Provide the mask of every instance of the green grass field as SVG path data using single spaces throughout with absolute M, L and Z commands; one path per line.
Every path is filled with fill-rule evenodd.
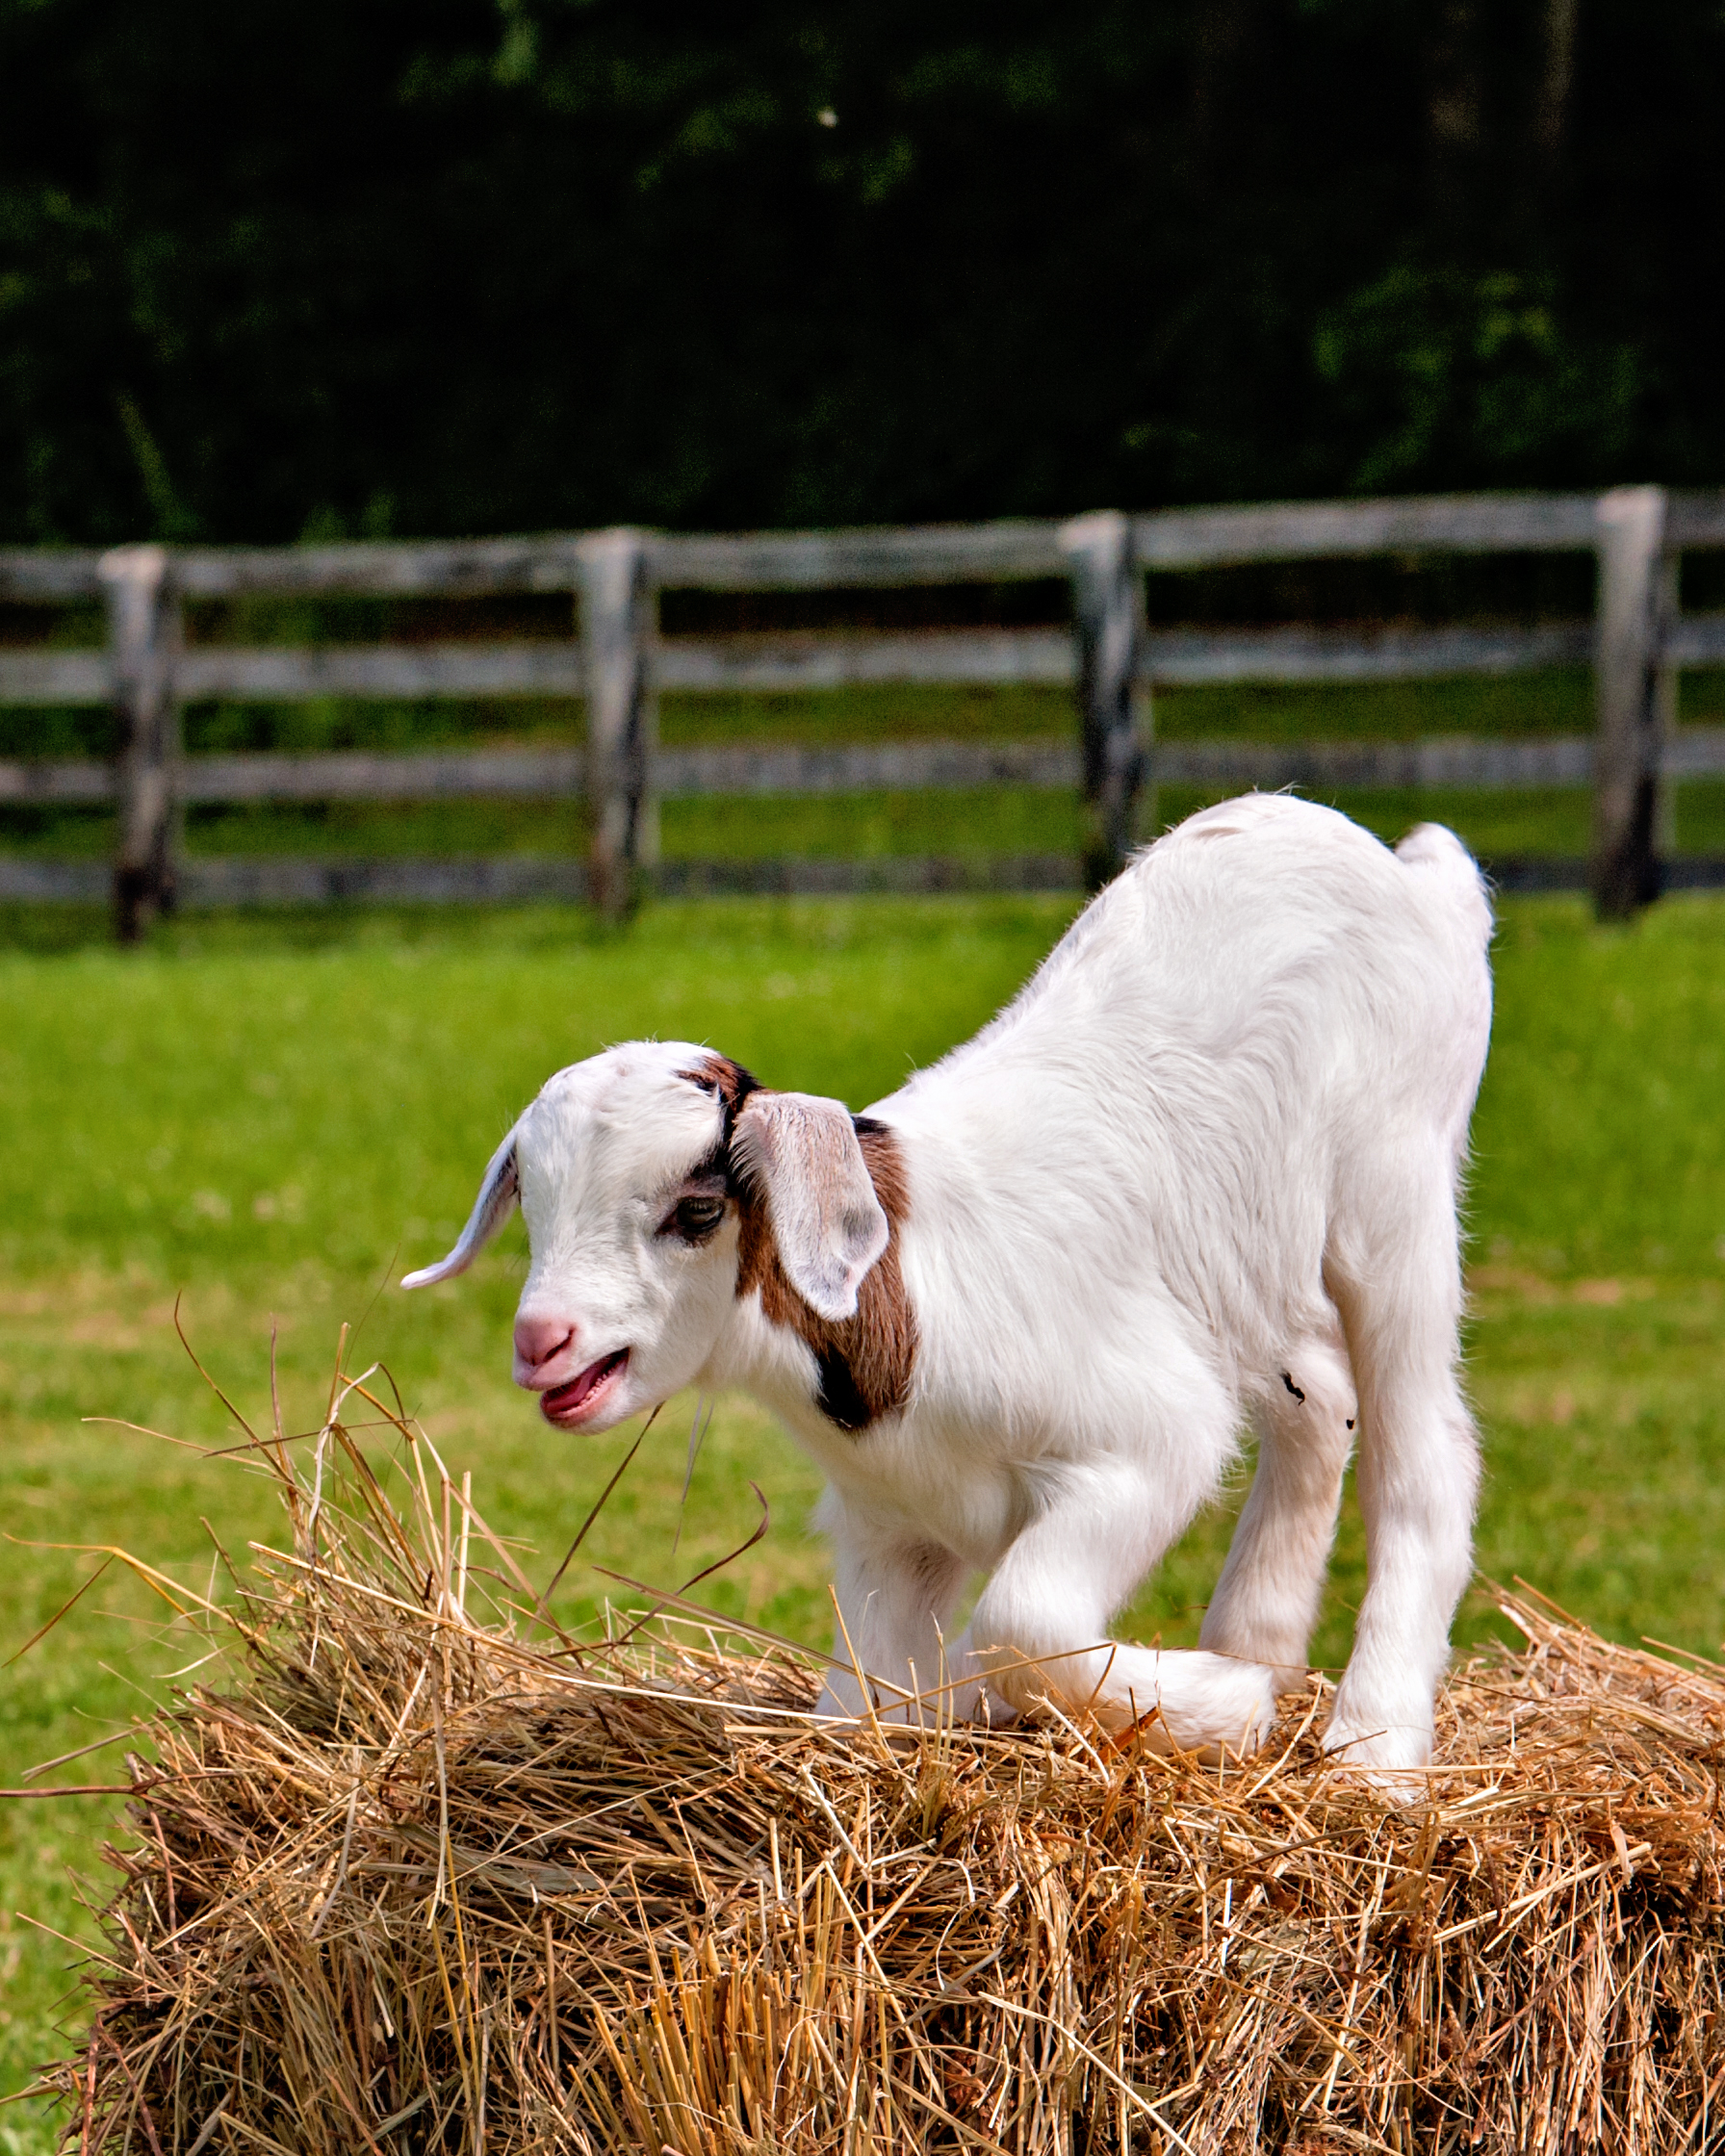
M 495 1139 L 551 1067 L 639 1032 L 714 1040 L 774 1082 L 866 1101 L 972 1029 L 1020 982 L 1070 916 L 1063 900 L 661 906 L 616 937 L 562 911 L 193 919 L 135 955 L 104 948 L 82 916 L 13 913 L 0 931 L 0 1656 L 21 1644 L 89 1573 L 90 1560 L 64 1546 L 118 1543 L 203 1585 L 217 1536 L 233 1553 L 274 1530 L 270 1491 L 243 1470 L 86 1417 L 117 1418 L 213 1444 L 229 1430 L 174 1338 L 173 1302 L 209 1368 L 249 1410 L 263 1407 L 273 1322 L 291 1422 L 317 1420 L 341 1321 L 358 1323 L 357 1355 L 385 1362 L 494 1527 L 527 1538 L 547 1574 L 628 1441 L 554 1437 L 508 1381 L 506 1340 L 523 1258 L 519 1227 L 464 1280 L 414 1297 L 384 1284 L 448 1245 Z M 1484 1573 L 1526 1577 L 1609 1632 L 1714 1652 L 1725 1635 L 1725 1140 L 1718 1108 L 1725 1045 L 1725 901 L 1669 900 L 1631 930 L 1599 930 L 1568 900 L 1506 904 L 1498 951 L 1499 1023 L 1477 1127 L 1469 1353 L 1488 1461 L 1478 1551 Z M 592 1538 L 596 1559 L 654 1582 L 684 1578 L 741 1540 L 756 1520 L 751 1476 L 772 1502 L 768 1538 L 709 1586 L 713 1606 L 815 1640 L 828 1629 L 825 1554 L 804 1530 L 815 1480 L 789 1446 L 746 1402 L 726 1401 L 704 1450 L 673 1556 L 690 1403 L 665 1413 Z M 157 1627 L 142 1593 L 113 1572 L 39 1648 L 0 1673 L 0 1785 L 142 1713 L 196 1645 Z M 101 1799 L 0 1805 L 0 2093 L 59 2049 L 70 1950 L 24 1919 L 88 1937 L 69 1874 L 104 1886 L 97 1853 L 114 1810 Z M 1197 1525 L 1130 1616 L 1140 1635 L 1190 1641 L 1227 1535 L 1227 1502 Z M 1349 1508 L 1317 1652 L 1339 1663 L 1363 1578 L 1360 1536 Z M 0 2111 L 0 2152 L 47 2151 L 55 2121 L 33 2103 Z M 590 1614 L 604 1583 L 585 1572 L 568 1581 L 567 1613 Z M 114 1749 L 63 1769 L 72 1779 L 113 1780 Z M 1457 1629 L 1469 1640 L 1493 1623 L 1476 1597 Z

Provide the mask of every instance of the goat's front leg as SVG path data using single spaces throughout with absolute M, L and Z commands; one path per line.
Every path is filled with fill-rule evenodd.
M 864 1507 L 846 1503 L 830 1489 L 816 1517 L 835 1544 L 838 1617 L 830 1669 L 817 1712 L 855 1718 L 871 1705 L 878 1717 L 918 1724 L 971 1717 L 982 1690 L 980 1679 L 949 1667 L 946 1636 L 968 1572 L 964 1560 L 901 1519 L 876 1516 Z
M 1163 1651 L 1108 1640 L 1107 1623 L 1172 1536 L 1142 1476 L 1111 1465 L 1072 1475 L 1013 1543 L 985 1588 L 966 1634 L 970 1661 L 1016 1709 L 1047 1698 L 1068 1713 L 1093 1716 L 1114 1731 L 1144 1721 L 1149 1743 L 1212 1756 L 1253 1752 L 1274 1719 L 1277 1672 L 1255 1662 L 1204 1651 Z

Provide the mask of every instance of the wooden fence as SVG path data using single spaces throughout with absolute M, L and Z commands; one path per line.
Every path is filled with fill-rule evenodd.
M 1214 786 L 1593 787 L 1595 838 L 1587 876 L 1602 913 L 1623 915 L 1673 882 L 1713 879 L 1713 868 L 1659 860 L 1660 788 L 1677 779 L 1725 774 L 1725 729 L 1673 728 L 1679 670 L 1725 662 L 1725 614 L 1681 615 L 1676 572 L 1684 550 L 1725 547 L 1725 497 L 1635 487 L 1597 495 L 1489 496 L 1223 508 L 910 529 L 708 536 L 629 530 L 464 543 L 0 553 L 0 602 L 104 603 L 106 650 L 0 649 L 0 706 L 115 704 L 120 723 L 116 760 L 0 761 L 0 804 L 116 804 L 118 829 L 114 865 L 0 858 L 0 897 L 87 898 L 112 893 L 118 935 L 132 938 L 165 907 L 339 898 L 482 900 L 586 896 L 618 914 L 640 889 L 943 887 L 975 875 L 941 861 L 674 862 L 657 859 L 659 798 L 967 788 L 994 783 L 1080 788 L 1085 808 L 1083 862 L 1041 856 L 993 861 L 982 880 L 1003 887 L 1049 887 L 1110 875 L 1131 846 L 1146 781 Z M 1300 559 L 1591 551 L 1598 564 L 1595 618 L 1542 626 L 1151 631 L 1145 621 L 1144 572 Z M 1366 681 L 1522 672 L 1592 662 L 1597 720 L 1591 736 L 1284 746 L 1227 741 L 1153 744 L 1149 704 L 1157 683 Z M 1077 690 L 1073 741 L 917 742 L 829 749 L 659 748 L 655 699 L 659 689 L 782 691 L 853 683 L 1065 683 Z M 588 860 L 348 860 L 292 857 L 181 861 L 175 840 L 182 803 L 412 801 L 517 795 L 590 799 Z M 287 701 L 329 697 L 572 696 L 585 700 L 585 740 L 561 748 L 393 754 L 184 755 L 179 711 L 189 700 Z M 1050 579 L 1070 582 L 1073 628 L 698 637 L 658 633 L 658 594 L 669 589 L 748 592 Z M 185 646 L 183 602 L 252 594 L 436 598 L 546 592 L 571 595 L 569 640 L 319 648 Z

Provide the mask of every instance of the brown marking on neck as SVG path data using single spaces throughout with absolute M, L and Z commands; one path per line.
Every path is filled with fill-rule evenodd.
M 840 1427 L 857 1434 L 884 1416 L 901 1411 L 908 1401 L 918 1345 L 918 1327 L 901 1273 L 898 1228 L 909 1213 L 909 1194 L 900 1142 L 888 1128 L 866 1117 L 852 1118 L 866 1169 L 888 1223 L 888 1245 L 860 1285 L 857 1315 L 837 1322 L 821 1318 L 793 1288 L 783 1270 L 765 1199 L 732 1172 L 730 1146 L 736 1116 L 750 1094 L 762 1090 L 750 1072 L 729 1058 L 712 1052 L 680 1076 L 717 1094 L 724 1121 L 712 1164 L 724 1171 L 739 1210 L 738 1299 L 758 1289 L 767 1322 L 789 1327 L 811 1348 L 819 1371 L 818 1405 Z
M 836 1322 L 822 1318 L 800 1296 L 784 1273 L 764 1201 L 746 1192 L 739 1194 L 741 1228 L 736 1294 L 740 1297 L 759 1288 L 763 1316 L 772 1323 L 788 1326 L 811 1348 L 820 1372 L 819 1406 L 839 1427 L 858 1434 L 878 1419 L 901 1411 L 908 1401 L 918 1344 L 916 1320 L 903 1279 L 899 1254 L 899 1228 L 910 1208 L 901 1146 L 893 1133 L 867 1118 L 856 1118 L 857 1135 L 870 1179 L 888 1222 L 888 1247 L 861 1283 L 856 1316 Z

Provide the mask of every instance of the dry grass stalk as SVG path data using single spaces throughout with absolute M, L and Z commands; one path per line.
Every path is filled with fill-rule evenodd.
M 86 2053 L 57 2071 L 81 2151 L 219 2152 L 650 2151 L 652 2156 L 1157 2150 L 1692 2151 L 1725 2143 L 1719 1779 L 1725 1672 L 1612 1646 L 1524 1600 L 1504 1602 L 1527 1647 L 1459 1669 L 1441 1700 L 1441 1763 L 1426 1806 L 1396 1810 L 1324 1767 L 1312 1733 L 1322 1703 L 1316 1680 L 1258 1761 L 1220 1772 L 1052 1723 L 1013 1732 L 848 1732 L 803 1719 L 819 1684 L 817 1657 L 672 1618 L 594 1644 L 533 1630 L 533 1590 L 421 1439 L 405 1442 L 395 1482 L 372 1468 L 333 1408 L 303 1474 L 272 1444 L 295 1540 L 212 1625 L 233 1627 L 238 1656 L 227 1689 L 200 1689 L 160 1719 L 136 1792 Z

